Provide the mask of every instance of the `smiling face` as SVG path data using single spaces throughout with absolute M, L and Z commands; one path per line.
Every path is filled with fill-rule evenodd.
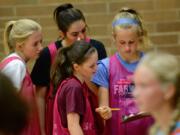
M 82 20 L 78 20 L 71 24 L 68 30 L 63 36 L 65 37 L 64 39 L 67 45 L 71 45 L 73 43 L 78 40 L 84 40 L 86 37 L 86 23 Z
M 133 94 L 136 99 L 136 101 L 141 111 L 149 112 L 152 113 L 157 111 L 161 109 L 166 102 L 165 97 L 164 99 L 165 91 L 164 93 L 161 85 L 159 81 L 155 75 L 153 71 L 144 66 L 140 66 L 135 72 L 134 77 L 135 85 L 135 89 L 133 93 Z
M 27 61 L 30 59 L 34 59 L 38 57 L 40 53 L 43 48 L 42 47 L 42 33 L 40 31 L 36 31 L 32 33 L 25 41 L 21 46 L 20 44 L 20 50 L 26 62 Z
M 119 28 L 121 29 L 117 29 L 114 34 L 115 43 L 117 47 L 118 51 L 118 52 L 123 59 L 127 61 L 132 61 L 137 58 L 137 51 L 140 40 L 140 37 L 139 39 L 137 32 L 133 29 L 135 28 L 130 28 L 124 29 L 126 28 Z

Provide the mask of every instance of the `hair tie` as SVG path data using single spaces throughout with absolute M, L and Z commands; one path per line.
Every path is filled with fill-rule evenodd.
M 112 23 L 113 28 L 114 27 L 118 25 L 125 24 L 132 24 L 139 25 L 139 22 L 137 20 L 130 18 L 121 18 L 117 20 Z

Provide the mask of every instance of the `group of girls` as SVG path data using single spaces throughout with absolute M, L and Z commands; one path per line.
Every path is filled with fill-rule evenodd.
M 51 43 L 43 49 L 42 46 L 42 33 L 41 26 L 35 21 L 28 19 L 22 19 L 15 21 L 9 21 L 6 26 L 4 32 L 4 44 L 7 55 L 0 64 L 1 72 L 10 78 L 17 90 L 28 106 L 27 122 L 20 134 L 23 135 L 147 135 L 150 127 L 155 120 L 155 123 L 150 133 L 153 135 L 165 135 L 169 134 L 176 135 L 180 132 L 180 107 L 180 90 L 179 86 L 180 82 L 180 70 L 177 59 L 171 55 L 163 53 L 156 53 L 144 54 L 141 49 L 148 47 L 147 32 L 145 29 L 141 18 L 135 10 L 127 8 L 122 8 L 115 16 L 112 22 L 112 34 L 117 52 L 108 58 L 106 52 L 104 45 L 99 41 L 92 39 L 86 35 L 87 26 L 85 18 L 82 12 L 78 9 L 67 3 L 59 6 L 54 10 L 54 18 L 59 30 L 58 40 Z M 129 122 L 123 122 L 123 117 L 135 116 L 142 112 L 146 112 L 150 114 Z M 27 62 L 32 59 L 37 59 L 30 75 L 27 68 Z

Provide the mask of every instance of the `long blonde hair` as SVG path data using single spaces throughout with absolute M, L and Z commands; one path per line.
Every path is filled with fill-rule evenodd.
M 4 44 L 5 54 L 10 54 L 8 53 L 14 52 L 15 46 L 17 43 L 21 43 L 20 44 L 24 42 L 33 32 L 37 31 L 41 31 L 41 26 L 36 22 L 32 20 L 28 19 L 22 19 L 15 21 L 11 21 L 7 22 L 6 26 L 5 26 L 3 38 L 4 40 Z
M 169 126 L 165 132 L 166 132 L 166 135 L 169 135 L 172 131 L 174 128 L 177 121 L 179 120 L 180 116 L 180 64 L 177 58 L 174 56 L 173 55 L 161 52 L 153 52 L 146 54 L 139 64 L 138 67 L 143 65 L 144 66 L 145 66 L 152 70 L 156 75 L 164 88 L 166 88 L 167 84 L 173 84 L 175 87 L 176 91 L 174 95 L 174 97 L 172 97 L 173 103 L 172 101 L 172 106 L 174 109 L 174 113 L 173 113 L 171 118 L 171 122 L 169 125 Z M 152 128 L 150 132 L 151 135 L 155 135 L 158 131 L 159 127 L 159 125 L 155 124 Z M 165 90 L 164 92 L 166 92 Z

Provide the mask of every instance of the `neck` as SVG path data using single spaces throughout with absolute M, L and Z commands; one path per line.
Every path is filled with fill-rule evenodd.
M 140 52 L 137 51 L 134 55 L 133 53 L 132 55 L 127 57 L 126 55 L 124 56 L 119 53 L 119 54 L 123 60 L 129 63 L 131 63 L 139 60 L 140 58 Z
M 78 75 L 80 74 L 74 73 L 74 75 L 77 79 L 78 77 L 78 80 L 82 83 L 84 83 L 84 78 L 83 80 L 82 76 Z
M 160 110 L 152 113 L 156 121 L 157 125 L 159 125 L 160 129 L 164 131 L 167 131 L 165 130 L 169 129 L 170 124 L 172 119 L 172 115 L 174 111 L 172 107 L 170 106 L 166 107 L 168 106 L 165 106 L 158 109 Z
M 29 60 L 30 59 L 25 58 L 25 56 L 20 52 L 15 52 L 16 54 L 22 58 L 22 61 L 23 59 L 26 64 Z
M 62 46 L 64 47 L 68 47 L 69 45 L 66 39 L 63 39 L 62 42 Z

